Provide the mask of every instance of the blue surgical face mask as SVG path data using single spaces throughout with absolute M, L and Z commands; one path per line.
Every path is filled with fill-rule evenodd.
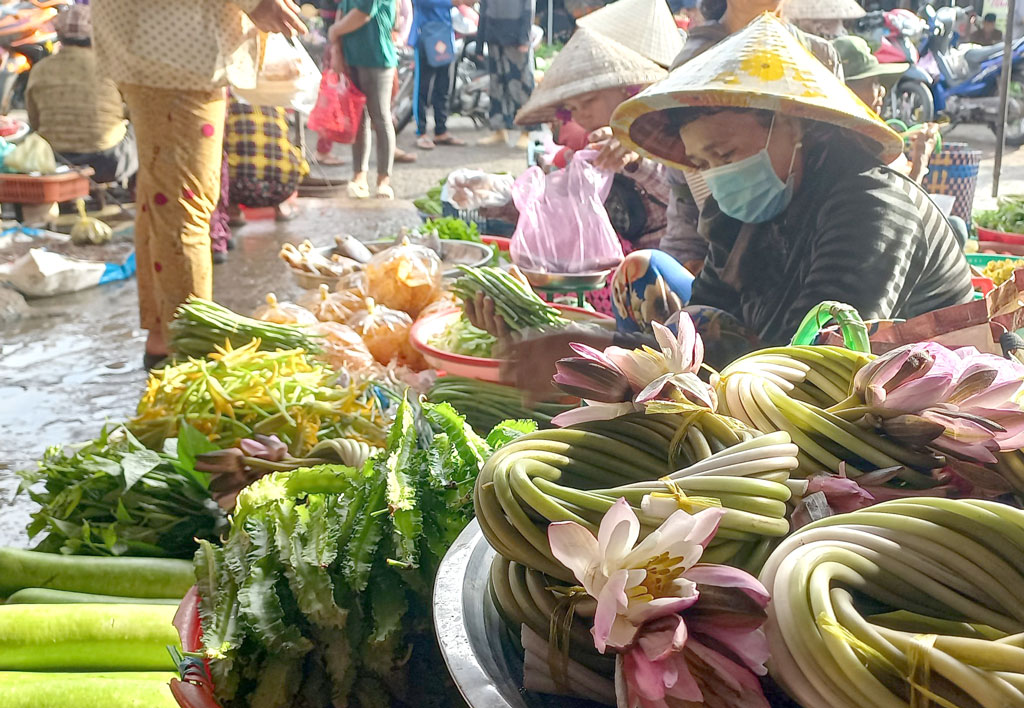
M 775 172 L 767 148 L 770 142 L 774 121 L 774 116 L 765 147 L 752 156 L 736 162 L 704 170 L 700 172 L 722 212 L 744 223 L 759 223 L 771 220 L 784 211 L 792 199 L 794 188 L 792 169 L 799 143 L 795 145 L 786 182 L 781 181 Z

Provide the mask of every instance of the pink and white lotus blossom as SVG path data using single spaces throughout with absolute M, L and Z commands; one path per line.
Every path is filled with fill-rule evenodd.
M 647 403 L 656 400 L 671 400 L 688 406 L 715 409 L 717 401 L 714 388 L 699 379 L 697 374 L 703 362 L 703 343 L 688 315 L 679 317 L 676 334 L 661 324 L 653 323 L 653 328 L 660 350 L 645 346 L 635 350 L 612 346 L 602 351 L 577 343 L 571 345 L 578 356 L 557 361 L 554 381 L 564 392 L 581 397 L 587 405 L 558 415 L 552 422 L 560 426 L 595 420 L 608 420 L 633 412 L 642 412 Z
M 681 510 L 673 514 L 638 544 L 640 525 L 636 515 L 625 499 L 619 499 L 603 517 L 596 538 L 588 529 L 574 522 L 556 522 L 548 527 L 548 537 L 553 556 L 567 567 L 597 603 L 592 633 L 598 652 L 625 647 L 633 641 L 639 627 L 649 620 L 679 612 L 694 604 L 698 600 L 697 583 L 685 576 L 699 560 L 707 544 L 714 535 L 725 510 L 711 507 L 693 516 Z
M 854 379 L 853 389 L 889 436 L 912 445 L 924 444 L 963 459 L 984 463 L 995 462 L 995 452 L 1020 449 L 1024 444 L 1024 411 L 1020 404 L 1021 389 L 1024 384 L 1024 367 L 1013 361 L 980 352 L 972 346 L 951 350 L 932 341 L 900 347 L 876 359 L 858 371 Z

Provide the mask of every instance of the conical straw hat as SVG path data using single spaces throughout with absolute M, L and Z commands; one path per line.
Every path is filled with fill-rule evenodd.
M 805 20 L 845 20 L 862 18 L 867 12 L 854 0 L 784 0 L 781 9 L 782 16 L 786 21 Z
M 667 71 L 658 65 L 615 41 L 580 28 L 555 58 L 529 100 L 516 115 L 517 125 L 533 125 L 552 120 L 567 99 L 598 90 L 637 85 L 647 85 L 665 78 Z
M 619 0 L 595 11 L 577 20 L 577 25 L 615 40 L 663 67 L 670 67 L 685 43 L 666 0 Z
M 678 121 L 673 122 L 671 109 L 712 107 L 762 109 L 840 127 L 888 164 L 902 151 L 902 139 L 889 128 L 838 79 L 806 50 L 775 16 L 765 13 L 745 28 L 673 71 L 667 78 L 621 104 L 612 117 L 612 128 L 623 143 L 644 155 L 676 167 L 693 168 L 678 133 Z

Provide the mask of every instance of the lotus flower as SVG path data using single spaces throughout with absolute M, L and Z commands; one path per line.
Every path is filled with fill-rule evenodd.
M 645 346 L 635 350 L 612 346 L 600 351 L 582 344 L 571 344 L 572 348 L 580 356 L 562 359 L 556 365 L 555 382 L 564 392 L 581 397 L 588 405 L 557 415 L 552 423 L 561 426 L 593 420 L 609 420 L 631 412 L 643 411 L 647 403 L 656 400 L 676 401 L 685 405 L 714 409 L 717 404 L 715 390 L 697 377 L 703 358 L 703 344 L 688 315 L 679 318 L 677 335 L 659 323 L 652 324 L 661 351 Z
M 620 708 L 685 708 L 697 703 L 705 703 L 711 706 L 733 706 L 747 708 L 768 708 L 768 703 L 753 672 L 705 643 L 678 614 L 652 621 L 644 626 L 637 641 L 617 662 L 616 673 Z M 761 656 L 768 657 L 768 646 L 762 631 L 749 634 L 759 646 Z
M 244 438 L 239 441 L 239 447 L 247 457 L 260 459 L 273 462 L 280 462 L 288 453 L 288 446 L 275 435 L 268 436 L 256 434 L 251 438 Z
M 951 351 L 938 343 L 927 342 L 898 348 L 878 358 L 861 369 L 854 378 L 854 394 L 859 395 L 879 422 L 879 427 L 888 435 L 909 445 L 926 445 L 960 458 L 981 463 L 996 462 L 995 452 L 1019 449 L 1024 445 L 1024 412 L 1018 402 L 1024 376 L 1024 367 L 1016 362 L 980 352 L 971 346 Z
M 553 556 L 569 569 L 597 603 L 593 632 L 596 648 L 603 653 L 608 648 L 623 648 L 632 642 L 639 626 L 652 619 L 681 611 L 698 601 L 696 583 L 683 576 L 699 560 L 706 545 L 714 535 L 724 511 L 720 508 L 708 509 L 692 516 L 681 509 L 672 515 L 639 544 L 640 522 L 625 499 L 619 499 L 603 517 L 597 537 L 576 522 L 556 522 L 548 527 L 548 536 Z

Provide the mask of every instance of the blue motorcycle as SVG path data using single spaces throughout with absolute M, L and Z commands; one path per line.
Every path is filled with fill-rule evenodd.
M 956 7 L 942 7 L 937 10 L 929 4 L 921 8 L 921 15 L 929 24 L 920 49 L 921 59 L 902 76 L 889 98 L 887 113 L 909 125 L 935 120 L 937 116 L 947 117 L 951 125 L 967 123 L 986 124 L 996 133 L 999 120 L 999 99 L 1004 45 L 1000 43 L 992 46 L 968 48 L 955 47 L 955 28 L 964 10 Z M 1015 146 L 1024 145 L 1024 36 L 1013 43 L 1013 65 L 1005 133 L 1006 143 Z

